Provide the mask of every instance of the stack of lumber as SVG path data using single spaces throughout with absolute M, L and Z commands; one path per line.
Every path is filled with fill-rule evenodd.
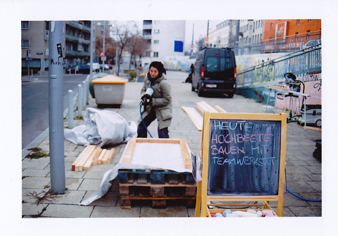
M 199 131 L 202 131 L 203 121 L 203 117 L 192 107 L 188 107 L 182 106 L 182 108 L 187 114 L 194 124 Z M 219 106 L 217 105 L 214 106 L 214 108 L 207 103 L 203 101 L 197 103 L 197 107 L 200 111 L 202 114 L 202 115 L 207 111 L 215 113 L 221 112 L 219 113 L 226 113 L 226 111 Z
M 72 166 L 72 170 L 75 171 L 85 171 L 89 170 L 92 165 L 106 164 L 110 163 L 113 157 L 115 150 L 114 148 L 113 148 L 109 150 L 105 149 L 101 149 L 101 148 L 94 145 L 88 145 L 80 154 L 77 158 L 73 163 Z

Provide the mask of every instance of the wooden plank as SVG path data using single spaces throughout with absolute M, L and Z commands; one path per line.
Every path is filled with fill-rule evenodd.
M 183 159 L 184 165 L 186 169 L 192 169 L 192 165 L 191 160 L 188 149 L 185 139 L 180 139 L 180 143 L 181 151 Z
M 221 113 L 226 113 L 228 112 L 220 107 L 221 106 L 216 105 L 214 106 L 217 111 Z
M 317 128 L 308 126 L 306 126 L 306 129 L 308 129 L 321 132 L 323 130 L 321 128 Z M 305 128 L 304 127 L 304 129 L 305 129 Z
M 99 157 L 98 158 L 97 163 L 98 165 L 102 164 L 102 159 L 105 154 L 107 150 L 108 149 L 103 149 L 102 152 L 101 152 Z
M 85 154 L 79 161 L 75 166 L 75 171 L 83 171 L 83 167 L 84 165 L 90 157 L 95 149 L 96 146 L 95 145 L 91 145 L 90 149 L 89 147 L 88 153 L 87 151 Z
M 73 163 L 72 166 L 72 170 L 75 171 L 76 164 L 81 160 L 92 147 L 92 146 L 96 146 L 94 145 L 89 145 L 84 148 L 86 149 L 84 149 Z
M 72 170 L 75 171 L 82 171 L 82 167 L 86 162 L 91 154 L 94 150 L 96 146 L 94 145 L 88 145 L 82 152 L 79 156 L 74 162 L 72 165 Z
M 219 112 L 207 103 L 204 101 L 200 101 L 202 102 L 198 102 L 197 105 L 202 113 L 202 114 L 206 111 L 215 112 L 213 113 L 217 113 Z
M 94 151 L 92 155 L 93 157 L 92 163 L 93 165 L 97 165 L 98 159 L 98 158 L 100 155 L 102 151 L 101 147 L 99 147 L 97 146 Z
M 110 163 L 114 154 L 115 150 L 113 147 L 111 150 L 107 150 L 101 160 L 101 164 L 106 164 Z
M 131 138 L 128 144 L 127 150 L 126 151 L 123 157 L 122 163 L 130 163 L 131 161 L 131 157 L 132 159 L 133 152 L 135 148 L 136 142 L 136 138 Z
M 91 166 L 92 166 L 94 161 L 93 162 L 94 158 L 98 159 L 97 158 L 102 149 L 100 147 L 96 146 L 93 151 L 92 153 L 86 162 L 83 166 L 83 170 L 85 171 L 89 170 Z
M 202 131 L 203 118 L 202 117 L 194 108 L 190 107 L 186 107 L 182 106 L 182 108 L 187 114 L 194 124 L 196 128 L 200 131 Z
M 171 139 L 155 138 L 137 138 L 136 141 L 138 143 L 178 143 L 176 144 L 180 143 L 180 139 Z

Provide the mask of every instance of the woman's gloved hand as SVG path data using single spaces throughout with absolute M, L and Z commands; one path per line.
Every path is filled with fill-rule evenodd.
M 144 107 L 145 107 L 152 104 L 152 97 L 148 94 L 144 94 L 141 98 L 142 103 Z

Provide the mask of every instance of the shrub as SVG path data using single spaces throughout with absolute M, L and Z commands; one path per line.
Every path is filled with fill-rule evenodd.
M 133 70 L 129 71 L 128 75 L 129 73 L 129 81 L 133 81 L 137 76 L 137 72 Z

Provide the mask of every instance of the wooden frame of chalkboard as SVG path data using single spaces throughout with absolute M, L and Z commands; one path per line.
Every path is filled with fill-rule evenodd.
M 285 176 L 286 130 L 286 122 L 287 114 L 283 113 L 277 114 L 258 114 L 236 113 L 215 113 L 205 112 L 203 120 L 202 141 L 202 181 L 198 183 L 197 192 L 195 214 L 196 217 L 210 217 L 210 213 L 221 211 L 218 209 L 210 209 L 210 206 L 237 207 L 242 210 L 245 207 L 259 206 L 264 209 L 268 209 L 273 210 L 270 206 L 270 201 L 277 201 L 277 216 L 282 216 L 283 208 L 283 199 Z M 248 201 L 259 202 L 255 204 L 249 204 Z M 209 202 L 221 202 L 221 204 L 212 204 Z M 235 204 L 229 204 L 234 201 Z M 237 204 L 239 202 L 243 204 Z

